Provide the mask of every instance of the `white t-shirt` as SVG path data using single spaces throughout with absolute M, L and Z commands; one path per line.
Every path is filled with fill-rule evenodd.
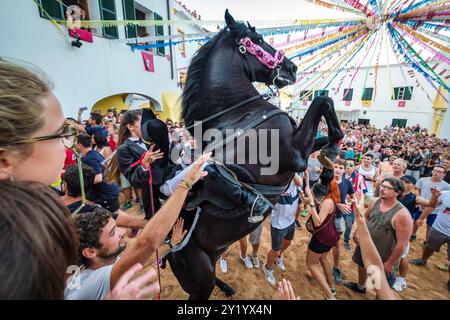
M 416 188 L 420 189 L 420 196 L 425 199 L 427 200 L 431 199 L 432 195 L 431 190 L 432 187 L 436 188 L 440 191 L 443 191 L 450 190 L 450 185 L 444 181 L 438 182 L 433 182 L 430 177 L 426 177 L 418 180 L 416 184 Z M 438 213 L 437 208 L 430 213 L 431 215 L 436 214 Z
M 64 298 L 67 300 L 100 300 L 104 299 L 106 295 L 110 293 L 110 282 L 111 272 L 114 264 L 94 270 L 92 269 L 86 269 L 80 272 L 80 273 L 69 278 L 64 294 Z
M 299 191 L 293 179 L 286 192 L 283 193 L 272 211 L 270 219 L 271 226 L 277 229 L 284 229 L 288 227 L 294 223 L 299 200 Z
M 436 209 L 437 215 L 436 219 L 433 224 L 432 227 L 438 231 L 450 237 L 450 191 L 443 191 L 439 199 L 441 203 Z
M 372 168 L 369 170 L 366 169 L 361 165 L 358 170 L 358 173 L 365 177 L 368 175 L 372 176 L 372 178 L 374 178 L 376 173 L 376 167 L 372 165 Z M 374 182 L 372 181 L 368 181 L 366 178 L 365 180 L 367 187 L 367 191 L 366 195 L 370 197 L 373 195 L 373 186 Z

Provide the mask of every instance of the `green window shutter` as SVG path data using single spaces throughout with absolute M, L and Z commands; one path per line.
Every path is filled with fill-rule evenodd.
M 363 94 L 361 100 L 364 101 L 371 101 L 373 96 L 373 88 L 364 88 Z
M 308 91 L 301 91 L 300 93 L 299 100 L 302 101 L 303 101 L 305 97 L 308 93 Z
M 42 7 L 48 14 L 50 17 L 56 20 L 65 20 L 65 11 L 62 5 L 62 4 L 55 0 L 39 0 Z M 48 17 L 39 6 L 39 12 L 41 17 L 44 18 L 48 19 Z
M 155 35 L 158 36 L 163 36 L 164 34 L 164 26 L 160 25 L 155 25 Z M 165 47 L 158 47 L 157 50 L 157 54 L 161 56 L 165 56 Z M 159 15 L 160 14 L 155 13 L 154 14 L 154 20 L 160 21 L 164 19 Z M 159 40 L 155 42 L 158 44 L 161 44 L 165 42 L 163 40 Z
M 412 86 L 410 87 L 405 87 L 404 100 L 411 100 L 412 98 L 412 94 L 413 88 Z
M 133 0 L 122 0 L 123 3 L 124 17 L 125 20 L 136 20 L 135 7 L 135 1 Z M 125 26 L 125 33 L 127 38 L 133 38 L 137 37 L 137 28 L 134 24 L 129 26 Z
M 99 0 L 100 11 L 102 20 L 117 20 L 115 6 L 115 1 L 113 0 Z M 103 28 L 103 36 L 107 38 L 117 39 L 118 37 L 118 31 L 117 27 L 107 27 Z
M 397 88 L 396 86 L 394 89 L 394 94 L 391 98 L 391 100 L 398 100 L 399 90 L 398 86 Z
M 344 89 L 343 101 L 352 101 L 353 93 L 353 89 Z

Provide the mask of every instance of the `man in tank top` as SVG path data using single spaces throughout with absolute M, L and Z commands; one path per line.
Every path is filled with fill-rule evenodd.
M 394 266 L 399 260 L 407 247 L 412 231 L 413 225 L 413 221 L 409 212 L 398 200 L 404 190 L 404 186 L 400 179 L 393 177 L 389 177 L 384 179 L 380 185 L 380 198 L 374 198 L 370 203 L 366 211 L 367 226 L 372 239 L 376 247 L 383 262 L 385 272 L 389 281 L 395 280 L 391 275 Z M 352 282 L 344 282 L 345 286 L 359 293 L 366 293 L 365 285 L 367 277 L 367 272 L 372 267 L 367 265 L 367 271 L 364 267 L 361 255 L 360 247 L 358 245 L 352 258 L 354 262 L 358 265 L 358 283 Z M 355 232 L 354 241 L 358 244 L 358 232 Z

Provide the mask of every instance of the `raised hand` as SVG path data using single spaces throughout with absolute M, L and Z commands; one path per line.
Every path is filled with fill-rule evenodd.
M 175 224 L 172 230 L 171 243 L 173 246 L 179 244 L 184 238 L 188 231 L 186 230 L 185 229 L 183 233 L 184 220 L 183 218 L 179 218 Z
M 155 145 L 151 145 L 149 149 L 143 159 L 142 162 L 143 165 L 148 167 L 149 166 L 157 160 L 162 158 L 164 153 L 159 150 L 153 151 Z
M 278 283 L 278 295 L 280 300 L 300 300 L 300 297 L 296 297 L 291 284 L 289 280 L 284 279 Z
M 113 289 L 105 298 L 105 300 L 151 300 L 158 294 L 160 287 L 157 279 L 157 275 L 154 269 L 147 271 L 138 277 L 133 279 L 137 273 L 143 269 L 143 267 L 139 262 L 122 275 Z
M 304 205 L 309 205 L 313 203 L 313 197 L 302 191 L 300 191 L 300 196 L 301 200 Z
M 207 175 L 207 171 L 204 171 L 204 167 L 206 166 L 206 162 L 211 158 L 211 152 L 202 155 L 197 159 L 193 165 L 192 169 L 187 174 L 185 178 L 189 183 L 193 185 L 194 184 L 201 178 Z
M 437 198 L 439 198 L 441 194 L 441 191 L 438 189 L 434 187 L 433 187 L 429 190 L 431 190 L 432 197 L 433 196 Z

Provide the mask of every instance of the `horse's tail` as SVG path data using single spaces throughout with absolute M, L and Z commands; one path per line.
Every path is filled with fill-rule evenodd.
M 106 168 L 107 173 L 106 177 L 109 182 L 115 182 L 120 183 L 120 172 L 118 164 L 118 159 L 117 152 L 114 152 L 112 156 L 111 157 L 110 162 L 109 160 L 106 164 L 105 170 Z

